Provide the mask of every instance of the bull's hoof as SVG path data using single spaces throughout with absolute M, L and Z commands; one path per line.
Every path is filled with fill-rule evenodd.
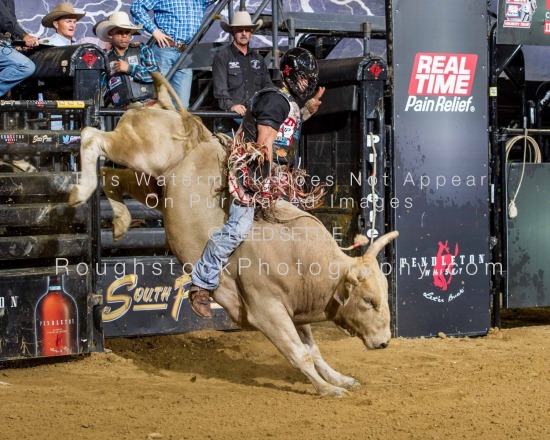
M 113 237 L 115 242 L 121 239 L 127 234 L 128 230 L 131 226 L 132 222 L 132 218 L 130 213 L 128 209 L 123 202 L 120 202 L 109 197 L 109 201 L 113 210 Z
M 118 241 L 124 237 L 128 231 L 129 225 L 127 223 L 120 219 L 114 219 L 113 222 L 113 238 L 115 242 Z
M 341 397 L 347 394 L 349 394 L 347 390 L 346 389 L 334 386 L 328 386 L 322 390 L 320 390 L 319 394 L 324 397 Z
M 346 381 L 339 385 L 348 390 L 357 389 L 361 387 L 361 386 L 360 382 L 359 382 L 353 378 L 349 377 L 346 377 Z
M 86 202 L 86 198 L 82 196 L 79 185 L 76 185 L 71 189 L 68 202 L 69 206 L 76 207 L 80 206 Z

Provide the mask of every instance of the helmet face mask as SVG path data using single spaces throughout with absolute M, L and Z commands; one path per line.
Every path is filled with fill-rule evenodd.
M 313 55 L 305 49 L 301 48 L 294 48 L 287 51 L 281 59 L 280 68 L 282 79 L 289 88 L 292 94 L 302 99 L 306 98 L 314 92 L 317 86 L 318 80 L 318 67 L 317 62 Z

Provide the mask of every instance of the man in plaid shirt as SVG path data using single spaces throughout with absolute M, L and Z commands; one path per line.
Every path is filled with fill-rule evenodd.
M 152 105 L 156 102 L 156 94 L 151 73 L 159 70 L 152 49 L 140 43 L 131 43 L 132 35 L 137 34 L 142 25 L 134 26 L 125 12 L 115 12 L 109 18 L 98 23 L 94 29 L 94 33 L 98 36 L 100 40 L 111 44 L 112 48 L 107 54 L 109 62 L 109 75 L 102 76 L 102 89 L 105 105 L 113 104 L 116 108 L 135 108 Z
M 154 54 L 162 74 L 166 75 L 177 61 L 184 50 L 199 29 L 206 9 L 214 0 L 136 0 L 131 6 L 131 14 L 136 22 L 143 25 L 144 29 L 151 33 L 156 42 L 154 49 Z M 192 69 L 178 69 L 172 77 L 170 82 L 178 95 L 183 105 L 187 108 L 189 105 L 193 74 Z M 154 14 L 154 20 L 147 13 L 152 10 Z

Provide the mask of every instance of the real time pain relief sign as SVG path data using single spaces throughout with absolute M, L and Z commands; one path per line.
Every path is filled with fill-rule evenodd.
M 475 75 L 478 56 L 473 54 L 417 53 L 415 58 L 408 89 L 409 96 L 405 106 L 405 111 L 424 112 L 459 112 L 476 111 L 473 106 L 471 93 Z

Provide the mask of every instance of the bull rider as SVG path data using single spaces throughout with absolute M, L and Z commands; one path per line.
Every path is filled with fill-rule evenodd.
M 246 142 L 254 142 L 264 150 L 266 159 L 264 165 L 268 164 L 271 170 L 271 163 L 290 164 L 294 151 L 294 147 L 298 144 L 303 115 L 295 99 L 304 99 L 312 94 L 316 89 L 318 81 L 318 67 L 316 59 L 310 52 L 302 48 L 294 48 L 287 51 L 281 59 L 280 68 L 282 88 L 271 87 L 263 89 L 251 99 L 236 137 Z M 219 286 L 221 271 L 234 251 L 246 238 L 253 224 L 255 207 L 252 199 L 245 194 L 240 197 L 238 191 L 231 191 L 230 183 L 230 192 L 234 199 L 230 205 L 229 218 L 222 228 L 209 240 L 201 257 L 194 267 L 192 273 L 192 285 L 189 292 L 189 299 L 192 310 L 198 315 L 204 318 L 212 318 L 210 302 L 211 293 Z M 306 105 L 309 115 L 316 111 L 320 103 L 319 99 L 325 91 L 321 86 L 318 92 Z

